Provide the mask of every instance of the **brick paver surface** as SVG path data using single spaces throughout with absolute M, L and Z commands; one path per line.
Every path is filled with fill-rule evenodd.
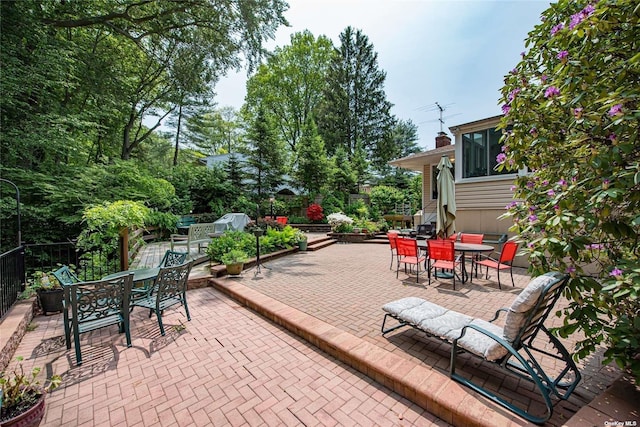
M 65 349 L 61 314 L 34 318 L 34 330 L 27 333 L 16 353 L 26 358 L 25 367 L 40 366 L 63 376 L 63 386 L 49 395 L 43 426 L 180 425 L 442 425 L 446 424 L 414 404 L 329 356 L 211 288 L 188 291 L 192 322 L 187 322 L 182 308 L 172 308 L 165 312 L 167 336 L 161 337 L 154 317 L 149 319 L 143 310 L 135 309 L 132 315 L 132 348 L 126 347 L 115 326 L 82 335 L 84 365 L 76 368 L 74 351 Z M 302 252 L 268 262 L 258 276 L 250 269 L 240 277 L 226 279 L 249 287 L 397 354 L 447 373 L 450 347 L 409 328 L 401 329 L 382 337 L 380 331 L 384 303 L 407 296 L 418 296 L 471 316 L 490 319 L 497 308 L 507 306 L 529 280 L 523 269 L 517 269 L 515 289 L 505 275 L 502 291 L 490 280 L 474 279 L 473 283 L 458 284 L 454 292 L 450 281 L 434 281 L 429 287 L 425 274 L 417 284 L 414 276 L 389 270 L 390 255 L 388 246 L 375 244 L 336 244 L 316 252 Z M 561 425 L 578 409 L 609 385 L 618 374 L 616 369 L 600 366 L 600 355 L 580 363 L 584 379 L 570 400 L 557 405 L 550 425 Z M 480 380 L 487 388 L 500 390 L 531 409 L 539 404 L 531 386 L 462 354 L 457 369 Z M 165 248 L 158 245 L 139 266 L 156 265 Z M 553 361 L 544 357 L 544 367 L 553 370 Z M 553 317 L 548 323 L 557 326 L 561 320 Z
M 390 254 L 388 246 L 377 244 L 336 244 L 316 252 L 302 252 L 265 263 L 270 269 L 262 269 L 262 274 L 254 276 L 253 271 L 246 271 L 242 277 L 226 279 L 249 287 L 395 353 L 448 373 L 450 345 L 428 337 L 410 328 L 401 329 L 382 337 L 380 329 L 384 313 L 381 308 L 385 303 L 407 296 L 417 296 L 467 315 L 490 320 L 498 308 L 508 306 L 530 280 L 524 269 L 514 269 L 515 288 L 507 274 L 501 275 L 502 289 L 498 288 L 494 272 L 489 272 L 489 280 L 475 278 L 464 284 L 457 282 L 455 291 L 450 280 L 433 281 L 429 286 L 426 274 L 421 274 L 418 284 L 414 274 L 405 274 L 402 269 L 397 280 L 395 269 L 390 270 Z M 463 354 L 459 359 L 458 370 L 490 389 L 501 390 L 505 398 L 516 401 L 532 410 L 540 406 L 541 402 L 530 383 L 505 375 L 488 364 L 481 363 L 476 359 Z M 580 363 L 583 381 L 568 401 L 562 401 L 556 405 L 550 425 L 560 425 L 603 390 L 620 374 L 615 368 L 601 366 L 602 357 L 598 354 Z M 556 359 L 540 355 L 545 371 L 557 372 Z M 546 326 L 560 326 L 562 319 L 551 315 Z M 574 340 L 563 340 L 570 352 L 573 347 Z M 565 306 L 567 301 L 561 300 L 557 307 Z
M 83 366 L 76 367 L 74 349 L 66 351 L 61 315 L 37 316 L 33 322 L 34 329 L 26 334 L 15 355 L 25 356 L 25 367 L 41 366 L 49 375 L 54 372 L 63 376 L 63 386 L 48 394 L 46 415 L 41 426 L 173 426 L 253 426 L 257 425 L 280 426 L 353 425 L 370 426 L 447 425 L 419 407 L 271 323 L 211 288 L 188 291 L 188 299 L 192 320 L 188 322 L 182 308 L 167 309 L 164 317 L 167 336 L 160 335 L 155 317 L 148 319 L 146 311 L 136 308 L 132 314 L 132 348 L 126 348 L 124 337 L 115 326 L 82 335 Z

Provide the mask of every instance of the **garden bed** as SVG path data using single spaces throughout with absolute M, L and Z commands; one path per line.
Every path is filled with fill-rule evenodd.
M 335 239 L 339 242 L 346 243 L 361 243 L 368 239 L 372 239 L 375 235 L 372 233 L 341 233 L 331 232 L 327 235 Z

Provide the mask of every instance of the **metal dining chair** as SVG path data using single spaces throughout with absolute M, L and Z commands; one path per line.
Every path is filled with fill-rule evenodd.
M 149 309 L 149 318 L 155 311 L 162 336 L 166 335 L 162 319 L 164 310 L 174 305 L 179 304 L 183 305 L 186 313 L 187 320 L 191 321 L 186 296 L 186 291 L 189 274 L 193 265 L 193 261 L 176 266 L 161 268 L 154 282 L 147 295 L 131 302 L 132 308 L 137 306 Z
M 499 257 L 497 260 L 489 256 L 483 255 L 484 259 L 481 259 L 475 262 L 476 266 L 479 265 L 487 267 L 486 270 L 486 279 L 488 279 L 488 274 L 489 268 L 495 269 L 497 273 L 499 289 L 501 289 L 500 274 L 500 270 L 509 270 L 511 276 L 512 286 L 514 286 L 513 272 L 512 265 L 518 249 L 518 243 L 511 241 L 506 241 L 503 246 Z
M 127 347 L 131 347 L 131 339 L 129 321 L 129 301 L 133 278 L 133 274 L 128 274 L 114 279 L 85 282 L 79 282 L 63 285 L 65 296 L 65 309 L 63 313 L 66 347 L 71 349 L 71 333 L 73 337 L 77 365 L 82 365 L 82 358 L 80 342 L 80 334 L 113 325 L 119 325 L 119 331 L 125 333 Z
M 482 244 L 484 240 L 484 234 L 470 233 L 460 233 L 460 243 Z M 475 265 L 475 262 L 480 259 L 479 254 L 475 254 L 471 257 L 472 263 L 471 270 L 473 273 L 475 268 L 475 273 L 477 278 L 477 265 Z
M 434 240 L 427 240 L 428 250 L 428 269 L 429 285 L 431 282 L 431 270 L 434 270 L 434 274 L 436 274 L 438 268 L 452 271 L 453 285 L 453 289 L 455 290 L 456 273 L 455 270 L 460 264 L 460 257 L 455 255 L 454 241 L 450 239 L 438 239 Z
M 394 233 L 390 232 L 387 235 L 389 242 L 390 246 L 391 256 L 390 270 L 391 270 L 393 265 L 394 257 L 397 259 L 397 245 L 396 241 L 398 237 L 398 233 Z
M 426 261 L 424 256 L 420 256 L 416 240 L 408 238 L 396 238 L 397 250 L 397 264 L 396 275 L 398 279 L 398 272 L 401 264 L 405 264 L 405 274 L 407 265 L 416 265 L 416 282 L 419 282 L 420 264 Z

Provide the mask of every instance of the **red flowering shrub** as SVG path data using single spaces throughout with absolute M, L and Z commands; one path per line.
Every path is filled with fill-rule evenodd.
M 323 209 L 320 205 L 314 203 L 310 205 L 307 209 L 306 213 L 308 218 L 312 221 L 319 221 L 323 219 L 324 218 Z

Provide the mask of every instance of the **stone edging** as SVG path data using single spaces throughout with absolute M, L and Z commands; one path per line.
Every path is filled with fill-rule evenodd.
M 0 336 L 0 371 L 3 371 L 9 364 L 14 356 L 14 354 L 26 332 L 27 327 L 33 318 L 34 313 L 35 297 L 28 300 L 17 302 L 9 311 L 1 321 L 0 326 L 3 332 Z

